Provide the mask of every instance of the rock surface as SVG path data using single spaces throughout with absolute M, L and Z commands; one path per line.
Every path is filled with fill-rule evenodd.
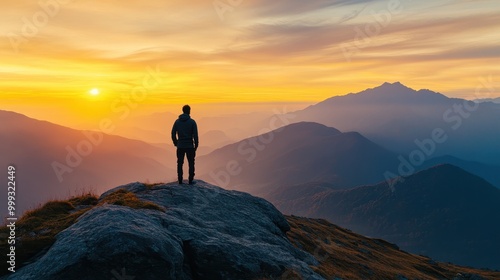
M 105 204 L 94 208 L 79 218 L 77 222 L 59 234 L 55 243 L 44 255 L 5 279 L 34 279 L 43 280 L 74 279 L 129 279 L 251 279 L 278 278 L 287 271 L 294 270 L 305 279 L 323 279 L 308 266 L 319 264 L 311 255 L 294 247 L 286 237 L 285 233 L 290 227 L 284 216 L 267 201 L 241 192 L 225 190 L 201 181 L 194 186 L 180 185 L 174 183 L 158 185 L 151 187 L 141 183 L 134 183 L 118 187 L 103 194 L 101 199 L 121 188 L 134 193 L 140 199 L 152 202 L 164 208 L 164 211 L 145 209 L 134 209 L 124 206 Z

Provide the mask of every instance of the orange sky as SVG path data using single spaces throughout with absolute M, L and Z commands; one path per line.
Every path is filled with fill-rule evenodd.
M 0 48 L 0 109 L 6 109 L 57 122 L 89 122 L 114 113 L 126 105 L 135 111 L 168 108 L 185 103 L 195 104 L 233 102 L 301 102 L 302 106 L 336 95 L 359 91 L 382 83 L 398 81 L 415 89 L 428 88 L 455 97 L 472 98 L 481 78 L 493 80 L 500 88 L 500 1 L 437 0 L 431 1 L 390 0 L 383 1 L 367 0 L 310 0 L 267 1 L 259 0 L 201 0 L 183 1 L 150 0 L 112 1 L 76 0 L 16 0 L 3 3 L 0 12 L 2 18 Z M 487 92 L 491 98 L 500 96 L 500 91 Z M 101 93 L 95 96 L 88 94 L 94 87 Z

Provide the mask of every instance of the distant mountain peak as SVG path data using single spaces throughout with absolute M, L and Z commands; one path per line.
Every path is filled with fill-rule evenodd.
M 457 177 L 457 174 L 476 177 L 478 176 L 476 176 L 455 165 L 448 163 L 442 163 L 417 172 L 407 177 L 417 177 L 420 175 L 424 175 L 433 174 L 430 176 L 434 176 L 434 174 L 444 174 L 449 175 L 453 174 Z
M 397 94 L 405 93 L 412 93 L 417 91 L 407 86 L 398 81 L 393 83 L 385 82 L 379 86 L 372 88 L 366 90 L 359 93 L 367 92 L 379 94 L 384 93 L 399 93 Z
M 397 81 L 392 83 L 389 82 L 385 82 L 381 85 L 378 87 L 385 86 L 402 86 L 407 87 L 401 83 L 402 82 Z
M 358 93 L 359 94 L 367 93 L 371 94 L 384 95 L 394 97 L 399 97 L 403 96 L 412 97 L 412 101 L 423 101 L 427 100 L 432 102 L 439 100 L 445 100 L 449 98 L 444 95 L 433 91 L 429 89 L 422 89 L 416 90 L 405 85 L 398 81 L 393 83 L 385 82 L 381 85 L 377 87 L 366 90 Z
M 444 163 L 423 170 L 404 178 L 402 183 L 396 185 L 396 189 L 418 186 L 418 188 L 426 192 L 430 192 L 443 191 L 443 193 L 457 194 L 460 190 L 465 198 L 469 194 L 480 194 L 486 197 L 490 197 L 494 196 L 499 197 L 500 193 L 498 189 L 482 178 L 478 176 L 468 172 L 461 168 L 452 164 Z M 461 199 L 460 195 L 457 199 Z
M 295 123 L 292 123 L 284 127 L 284 128 L 292 130 L 306 130 L 304 129 L 311 130 L 322 130 L 331 131 L 335 133 L 341 133 L 335 128 L 326 126 L 326 125 L 315 122 L 303 121 Z
M 392 83 L 386 82 L 378 86 L 371 88 L 362 91 L 341 96 L 335 96 L 327 99 L 315 105 L 312 105 L 304 110 L 310 110 L 316 108 L 320 108 L 324 106 L 328 107 L 332 105 L 350 105 L 352 106 L 364 104 L 405 104 L 409 105 L 428 104 L 434 104 L 443 102 L 447 102 L 449 98 L 439 93 L 428 90 L 416 90 L 405 85 L 398 81 Z

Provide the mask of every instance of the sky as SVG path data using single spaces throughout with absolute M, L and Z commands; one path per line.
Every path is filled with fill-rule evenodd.
M 294 108 L 318 102 L 332 96 L 356 92 L 388 82 L 398 81 L 415 89 L 427 88 L 454 98 L 500 97 L 500 91 L 495 89 L 478 96 L 475 90 L 485 81 L 492 81 L 500 86 L 500 0 L 475 0 L 276 0 L 272 1 L 254 0 L 130 0 L 126 1 L 62 0 L 2 1 L 0 35 L 0 108 L 24 113 L 37 118 L 69 123 L 90 122 L 128 108 L 132 110 L 165 110 L 186 103 L 215 108 L 225 108 L 219 104 L 290 104 Z

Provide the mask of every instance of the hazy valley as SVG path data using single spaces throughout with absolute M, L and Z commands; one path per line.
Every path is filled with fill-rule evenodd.
M 299 111 L 284 114 L 262 113 L 222 114 L 218 117 L 199 118 L 200 146 L 196 163 L 196 176 L 221 187 L 243 191 L 266 198 L 287 214 L 322 218 L 365 235 L 388 240 L 413 253 L 424 254 L 441 261 L 451 261 L 459 264 L 498 269 L 500 229 L 493 224 L 499 215 L 500 153 L 499 105 L 488 101 L 474 106 L 466 100 L 455 99 L 427 90 L 414 91 L 398 83 L 384 85 L 355 94 L 334 97 Z M 19 171 L 19 210 L 24 211 L 52 198 L 66 197 L 90 190 L 100 193 L 114 186 L 132 181 L 169 182 L 175 178 L 175 150 L 170 139 L 171 124 L 177 115 L 163 112 L 133 118 L 114 133 L 122 136 L 106 134 L 100 131 L 81 131 L 34 119 L 12 112 L 0 111 L 2 165 L 14 164 Z M 464 114 L 454 111 L 455 104 L 463 104 L 462 109 L 475 108 Z

